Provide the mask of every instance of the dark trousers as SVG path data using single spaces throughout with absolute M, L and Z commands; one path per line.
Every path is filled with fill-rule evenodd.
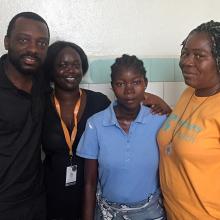
M 46 202 L 45 195 L 41 195 L 36 198 L 20 204 L 15 205 L 13 208 L 9 209 L 8 210 L 1 213 L 0 214 L 0 220 L 46 220 Z

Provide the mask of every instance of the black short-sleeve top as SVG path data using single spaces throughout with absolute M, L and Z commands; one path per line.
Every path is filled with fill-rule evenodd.
M 94 114 L 104 109 L 109 106 L 110 100 L 103 93 L 96 92 L 89 90 L 83 89 L 87 95 L 86 104 L 83 115 L 78 123 L 77 130 L 77 134 L 72 148 L 73 150 L 73 164 L 77 164 L 77 180 L 75 185 L 71 186 L 65 187 L 66 173 L 66 167 L 70 165 L 68 153 L 68 147 L 66 143 L 60 119 L 52 102 L 50 98 L 48 98 L 44 122 L 42 140 L 42 145 L 46 156 L 44 161 L 45 171 L 45 179 L 47 192 L 48 202 L 55 209 L 63 209 L 59 206 L 68 207 L 70 203 L 73 209 L 75 206 L 79 207 L 79 203 L 81 203 L 82 191 L 84 175 L 84 160 L 75 154 L 77 146 L 81 136 L 84 131 L 87 119 Z

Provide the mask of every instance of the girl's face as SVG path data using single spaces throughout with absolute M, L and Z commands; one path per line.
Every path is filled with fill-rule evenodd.
M 202 32 L 195 32 L 190 34 L 181 52 L 180 63 L 180 67 L 182 71 L 184 79 L 186 84 L 194 88 L 199 91 L 200 90 L 206 90 L 211 88 L 217 84 L 220 80 L 220 76 L 217 67 L 216 60 L 212 53 L 212 48 L 211 50 L 212 44 L 211 39 L 208 33 Z
M 60 51 L 55 60 L 54 71 L 54 79 L 55 85 L 64 90 L 71 91 L 79 87 L 79 83 L 81 82 L 83 76 L 82 65 L 80 57 L 77 51 L 70 47 L 65 47 Z
M 131 69 L 122 69 L 122 70 L 116 73 L 115 74 L 112 80 L 112 87 L 115 95 L 117 99 L 118 104 L 123 107 L 129 110 L 136 110 L 140 105 L 144 98 L 144 95 L 145 89 L 147 85 L 147 81 L 144 77 L 144 76 L 140 74 L 137 70 Z

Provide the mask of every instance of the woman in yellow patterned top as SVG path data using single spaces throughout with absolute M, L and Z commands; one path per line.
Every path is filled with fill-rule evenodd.
M 212 220 L 220 219 L 220 106 L 220 26 L 219 22 L 210 21 L 202 24 L 190 32 L 187 38 L 183 41 L 180 60 L 180 67 L 182 71 L 185 82 L 189 87 L 184 91 L 172 113 L 168 118 L 158 134 L 158 140 L 160 148 L 161 159 L 160 166 L 160 176 L 161 186 L 164 197 L 168 220 Z

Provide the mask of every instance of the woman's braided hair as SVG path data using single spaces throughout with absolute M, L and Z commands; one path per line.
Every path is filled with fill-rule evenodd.
M 211 39 L 212 46 L 211 50 L 213 55 L 216 60 L 217 67 L 219 72 L 220 72 L 220 22 L 216 22 L 212 20 L 211 21 L 204 23 L 203 23 L 191 31 L 186 39 L 183 41 L 182 46 L 184 47 L 186 42 L 188 38 L 192 33 L 199 32 L 204 32 L 209 34 Z
M 113 81 L 115 75 L 121 71 L 125 69 L 130 70 L 130 69 L 135 70 L 141 74 L 146 80 L 146 69 L 145 69 L 143 61 L 139 59 L 134 55 L 130 55 L 124 54 L 121 57 L 117 58 L 116 58 L 115 62 L 111 67 L 111 80 Z

